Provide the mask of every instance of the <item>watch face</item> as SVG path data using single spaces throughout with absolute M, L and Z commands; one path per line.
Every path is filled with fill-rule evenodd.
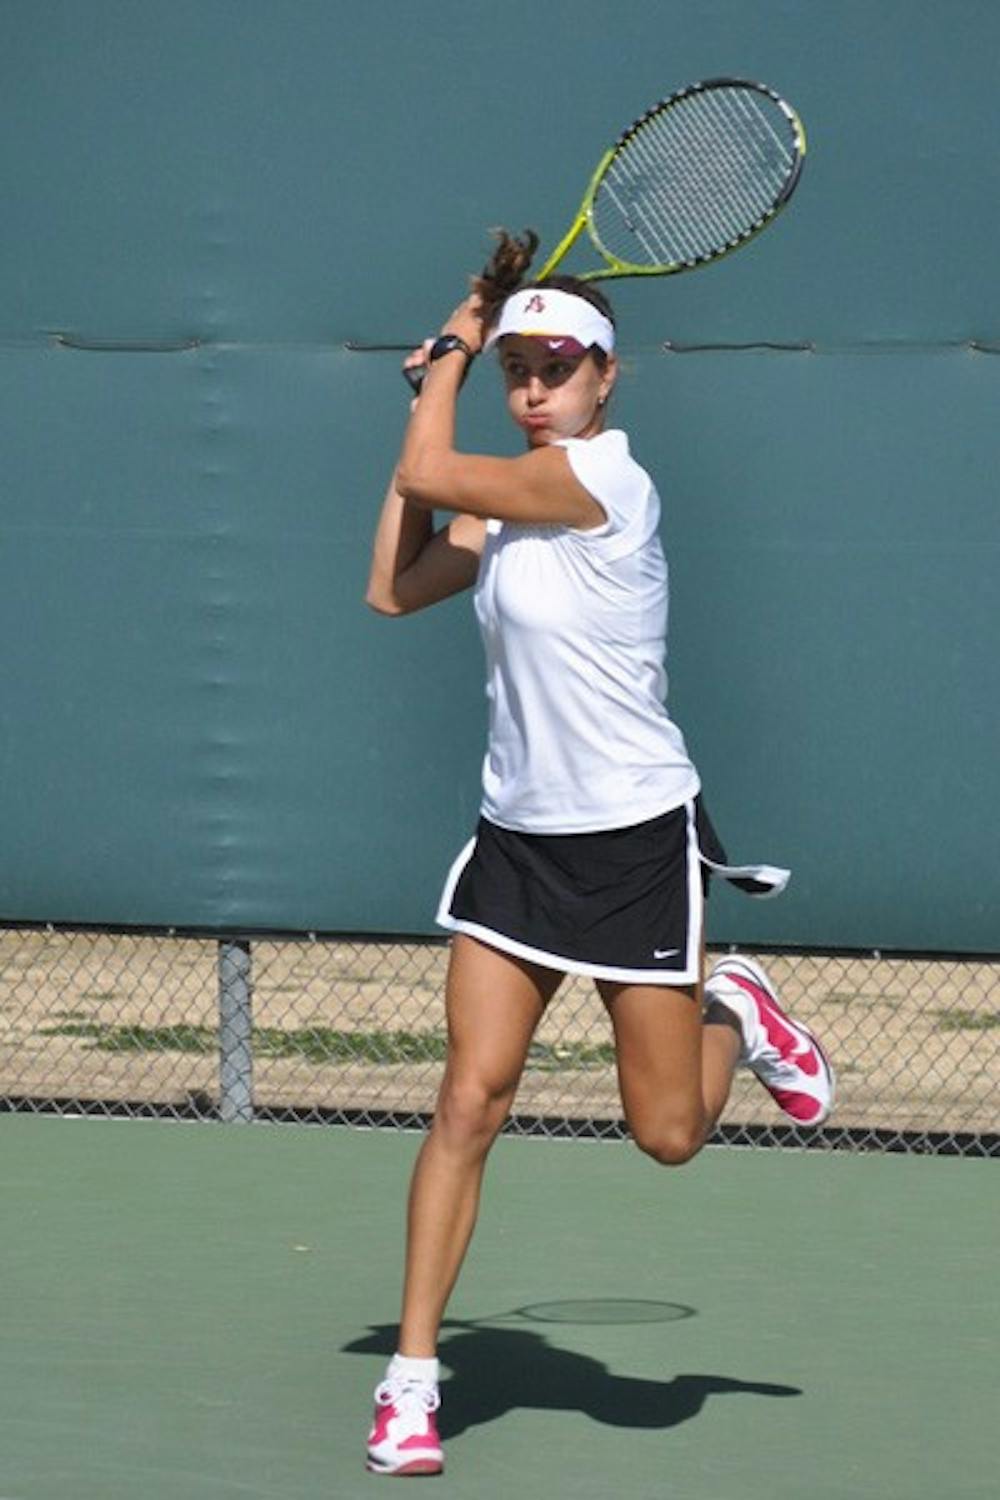
M 470 352 L 464 342 L 459 336 L 452 334 L 442 336 L 436 340 L 430 351 L 430 361 L 433 362 L 444 355 L 457 350 L 468 356 Z

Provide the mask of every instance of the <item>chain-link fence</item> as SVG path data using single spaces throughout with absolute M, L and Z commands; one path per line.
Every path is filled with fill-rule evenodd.
M 0 930 L 0 1108 L 236 1120 L 255 1119 L 414 1126 L 431 1113 L 444 1057 L 443 987 L 448 948 L 445 941 L 298 936 L 225 939 L 195 935 L 10 927 Z M 761 955 L 789 1008 L 816 1028 L 835 1061 L 839 1082 L 837 1110 L 824 1130 L 800 1133 L 782 1124 L 773 1103 L 748 1075 L 740 1074 L 720 1128 L 720 1138 L 744 1144 L 812 1144 L 1000 1155 L 1000 960 L 795 953 Z M 591 982 L 566 980 L 537 1032 L 508 1130 L 624 1137 L 608 1018 Z

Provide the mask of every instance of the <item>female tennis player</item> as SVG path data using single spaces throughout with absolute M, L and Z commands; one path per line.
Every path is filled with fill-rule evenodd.
M 424 374 L 377 528 L 367 600 L 379 613 L 402 617 L 471 587 L 485 646 L 490 723 L 479 827 L 446 879 L 437 921 L 454 933 L 447 984 L 448 1056 L 433 1123 L 420 1153 L 410 1189 L 405 1283 L 398 1350 L 379 1385 L 367 1457 L 371 1472 L 400 1476 L 441 1472 L 437 1345 L 440 1324 L 473 1231 L 486 1156 L 510 1109 L 535 1029 L 564 974 L 592 976 L 612 1021 L 624 1114 L 635 1143 L 660 1164 L 683 1164 L 700 1150 L 724 1107 L 737 1065 L 749 1066 L 784 1111 L 799 1124 L 818 1125 L 833 1106 L 833 1074 L 816 1038 L 784 1012 L 765 973 L 747 957 L 724 957 L 703 982 L 704 903 L 710 871 L 763 895 L 781 889 L 788 873 L 766 866 L 730 867 L 701 802 L 699 777 L 664 703 L 668 574 L 658 532 L 661 507 L 652 480 L 632 456 L 626 434 L 605 424 L 618 371 L 613 313 L 602 293 L 567 276 L 520 286 L 534 241 L 503 235 L 492 263 L 434 340 L 406 359 Z M 524 436 L 527 451 L 515 458 L 471 455 L 455 450 L 455 409 L 468 367 L 484 348 L 497 350 L 509 414 Z M 433 531 L 433 510 L 454 513 L 449 525 Z

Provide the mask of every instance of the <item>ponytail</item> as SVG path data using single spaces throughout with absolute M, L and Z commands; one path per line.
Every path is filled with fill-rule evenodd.
M 498 244 L 480 275 L 472 278 L 472 291 L 482 302 L 484 327 L 488 329 L 495 320 L 505 300 L 521 286 L 539 242 L 538 234 L 527 228 L 520 237 L 503 228 L 491 231 Z

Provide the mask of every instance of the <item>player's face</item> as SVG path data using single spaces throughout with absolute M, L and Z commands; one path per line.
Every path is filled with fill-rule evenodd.
M 616 368 L 613 355 L 602 370 L 590 353 L 561 354 L 542 338 L 510 334 L 501 341 L 499 358 L 505 381 L 508 408 L 513 419 L 525 434 L 529 447 L 543 446 L 568 437 L 590 437 L 603 429 L 603 405 L 614 383 Z

